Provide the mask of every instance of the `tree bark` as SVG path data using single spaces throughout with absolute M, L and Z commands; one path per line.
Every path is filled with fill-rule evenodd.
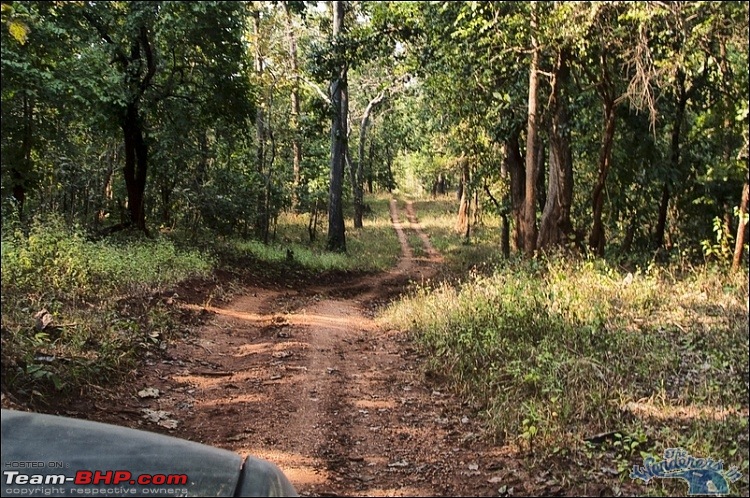
M 538 149 L 537 145 L 538 123 L 537 112 L 538 100 L 539 45 L 536 37 L 537 21 L 536 3 L 531 3 L 531 34 L 532 54 L 529 78 L 528 113 L 527 123 L 526 154 L 525 165 L 526 169 L 523 223 L 521 227 L 524 254 L 532 255 L 536 248 L 537 231 L 536 220 L 536 187 L 538 162 L 537 157 Z
M 301 142 L 299 121 L 300 117 L 299 79 L 299 70 L 297 44 L 297 40 L 294 31 L 292 16 L 289 6 L 289 2 L 285 1 L 284 6 L 286 17 L 288 43 L 292 74 L 292 85 L 290 97 L 291 103 L 292 154 L 293 170 L 292 209 L 296 210 L 299 204 L 298 191 L 301 180 L 302 146 Z
M 347 119 L 348 105 L 347 82 L 347 65 L 345 61 L 341 61 L 338 73 L 332 80 L 330 89 L 332 110 L 331 143 L 331 156 L 329 186 L 328 229 L 327 248 L 332 251 L 341 252 L 346 252 L 346 245 L 342 195 L 343 191 L 344 167 L 347 144 Z M 344 1 L 333 1 L 333 34 L 334 40 L 342 34 L 344 15 Z M 340 58 L 344 55 L 339 53 Z
M 122 125 L 124 135 L 125 153 L 124 177 L 128 196 L 128 209 L 131 223 L 139 229 L 146 232 L 145 213 L 145 190 L 148 167 L 148 148 L 145 140 L 137 103 L 129 103 L 127 108 Z
M 27 179 L 32 169 L 32 161 L 31 156 L 33 141 L 33 103 L 29 98 L 25 90 L 22 95 L 23 117 L 23 133 L 20 154 L 20 167 L 13 160 L 11 163 L 11 176 L 13 184 L 12 193 L 18 209 L 19 220 L 24 221 L 24 209 L 26 197 Z
M 568 75 L 568 71 L 565 53 L 559 52 L 557 60 L 552 87 L 551 103 L 552 115 L 549 136 L 549 174 L 547 194 L 539 231 L 538 247 L 542 248 L 557 245 L 565 245 L 568 241 L 568 237 L 572 232 L 570 217 L 573 193 L 573 175 L 566 96 L 564 90 Z
M 496 201 L 496 205 L 500 213 L 501 219 L 501 250 L 504 258 L 509 258 L 510 254 L 510 233 L 509 206 L 511 205 L 512 201 L 509 188 L 507 191 L 504 201 L 504 206 L 500 206 Z M 503 159 L 501 163 L 501 177 L 505 183 L 510 180 L 510 175 L 507 158 L 509 153 L 507 144 L 502 147 Z M 493 199 L 488 189 L 487 194 Z
M 523 165 L 523 159 L 520 152 L 520 148 L 519 137 L 520 131 L 516 131 L 511 136 L 506 143 L 506 153 L 504 161 L 510 177 L 511 216 L 513 223 L 513 229 L 512 244 L 514 251 L 519 252 L 523 250 L 523 234 L 522 230 L 523 220 L 523 211 L 525 195 L 525 171 Z
M 262 104 L 257 106 L 255 125 L 256 129 L 256 170 L 260 179 L 265 179 L 265 166 L 266 152 L 265 148 L 267 139 L 265 120 L 265 115 Z M 267 241 L 270 225 L 270 221 L 267 206 L 267 202 L 266 181 L 263 181 L 261 193 L 260 191 L 255 199 L 256 211 L 254 228 L 257 236 L 262 240 Z M 264 71 L 263 59 L 260 44 L 261 33 L 260 32 L 260 12 L 257 6 L 252 10 L 253 24 L 253 33 L 255 38 L 254 61 L 254 70 L 258 79 L 261 79 Z
M 460 159 L 461 175 L 461 191 L 459 207 L 457 218 L 455 226 L 455 231 L 464 235 L 466 240 L 468 241 L 470 234 L 471 189 L 469 188 L 470 176 L 470 168 L 468 159 L 464 157 Z
M 362 220 L 364 207 L 363 193 L 364 185 L 364 169 L 365 145 L 367 129 L 369 125 L 371 115 L 375 107 L 381 103 L 386 93 L 382 92 L 369 102 L 361 119 L 358 152 L 358 160 L 356 172 L 353 176 L 354 181 L 352 186 L 353 190 L 354 208 L 354 228 L 362 228 L 363 224 Z
M 732 266 L 732 271 L 738 271 L 742 263 L 743 254 L 747 233 L 747 217 L 750 207 L 750 173 L 747 174 L 743 188 L 741 201 L 739 209 L 739 213 L 740 217 L 737 230 Z
M 608 172 L 611 167 L 611 158 L 615 132 L 615 105 L 613 101 L 607 100 L 604 104 L 604 129 L 600 151 L 599 160 L 599 171 L 592 195 L 593 224 L 589 239 L 589 247 L 596 255 L 603 256 L 606 242 L 606 237 L 602 218 L 604 201 L 604 194 Z
M 367 186 L 369 195 L 374 193 L 374 178 L 372 166 L 373 162 L 374 152 L 375 146 L 372 140 L 369 145 L 368 152 L 368 168 L 366 178 Z
M 677 78 L 677 82 L 679 95 L 672 128 L 670 148 L 670 165 L 667 176 L 664 180 L 660 202 L 658 218 L 654 238 L 654 249 L 660 249 L 664 244 L 668 212 L 668 208 L 671 197 L 671 180 L 670 175 L 679 171 L 680 159 L 680 146 L 681 128 L 684 117 L 686 107 L 690 96 L 685 87 L 685 83 L 686 77 L 683 71 L 678 71 Z

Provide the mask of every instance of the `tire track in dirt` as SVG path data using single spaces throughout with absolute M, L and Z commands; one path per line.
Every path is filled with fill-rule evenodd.
M 380 330 L 372 318 L 371 308 L 404 289 L 409 281 L 428 278 L 441 258 L 420 227 L 412 203 L 405 205 L 409 228 L 420 236 L 428 258 L 414 259 L 395 199 L 390 202 L 391 219 L 402 248 L 402 256 L 393 270 L 340 285 L 322 285 L 291 291 L 250 288 L 226 307 L 199 307 L 216 315 L 194 335 L 171 346 L 165 359 L 153 362 L 134 388 L 158 387 L 162 393 L 157 399 L 137 400 L 138 406 L 129 405 L 130 412 L 146 407 L 169 412 L 179 425 L 170 434 L 270 460 L 282 469 L 302 495 L 325 496 L 404 496 L 497 494 L 498 482 L 515 479 L 515 463 L 488 446 L 480 444 L 479 426 L 470 416 L 472 411 L 425 381 L 418 366 L 422 360 L 402 332 Z M 163 430 L 148 423 L 149 430 Z

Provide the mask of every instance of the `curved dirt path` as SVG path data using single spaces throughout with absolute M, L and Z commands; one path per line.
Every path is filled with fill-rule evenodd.
M 270 460 L 282 469 L 302 495 L 327 496 L 375 496 L 498 495 L 498 488 L 524 485 L 515 461 L 482 442 L 470 409 L 424 379 L 419 368 L 421 360 L 402 332 L 380 330 L 373 320 L 373 308 L 403 291 L 408 282 L 430 277 L 440 257 L 420 227 L 411 202 L 406 204 L 407 228 L 394 200 L 390 206 L 392 223 L 402 245 L 402 256 L 393 270 L 340 285 L 324 285 L 288 292 L 252 287 L 226 307 L 208 308 L 216 316 L 194 336 L 173 346 L 163 360 L 146 373 L 137 388 L 156 387 L 161 391 L 158 398 L 138 399 L 119 415 L 129 415 L 132 421 L 142 408 L 165 411 L 178 425 L 170 434 Z M 407 241 L 406 230 L 414 230 L 421 238 L 427 258 L 416 259 Z M 146 422 L 147 429 L 165 432 L 164 428 Z

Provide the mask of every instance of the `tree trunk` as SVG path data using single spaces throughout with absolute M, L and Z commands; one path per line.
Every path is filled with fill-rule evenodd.
M 750 173 L 746 177 L 743 189 L 739 212 L 740 217 L 737 230 L 732 266 L 732 271 L 738 271 L 742 262 L 743 252 L 747 234 L 747 217 L 750 207 Z
M 144 128 L 140 111 L 141 98 L 150 87 L 157 70 L 156 58 L 149 37 L 149 28 L 144 24 L 139 26 L 137 31 L 132 32 L 134 36 L 130 41 L 130 50 L 128 55 L 113 41 L 102 24 L 92 16 L 84 11 L 82 14 L 89 24 L 97 30 L 103 40 L 114 47 L 117 56 L 115 60 L 119 61 L 125 86 L 130 98 L 125 107 L 123 115 L 118 116 L 124 134 L 125 156 L 124 175 L 128 199 L 129 222 L 147 234 L 145 219 L 145 190 L 148 167 L 148 149 L 144 135 Z M 133 2 L 133 6 L 141 5 Z
M 374 178 L 373 171 L 372 167 L 374 154 L 374 143 L 375 142 L 371 141 L 368 148 L 368 162 L 367 160 L 368 168 L 367 170 L 366 181 L 369 195 L 374 193 L 374 184 L 373 186 Z
M 293 177 L 292 202 L 292 209 L 296 210 L 299 203 L 298 194 L 301 178 L 302 148 L 299 123 L 300 115 L 299 80 L 299 68 L 298 61 L 297 42 L 294 30 L 292 16 L 289 6 L 289 2 L 285 1 L 284 6 L 286 16 L 287 34 L 293 82 L 291 90 L 291 117 Z
M 345 228 L 343 213 L 343 201 L 342 196 L 343 190 L 344 166 L 347 143 L 347 114 L 348 109 L 347 80 L 347 64 L 343 61 L 338 73 L 331 83 L 332 124 L 331 129 L 331 158 L 329 184 L 329 221 L 327 247 L 330 251 L 346 252 Z M 333 35 L 336 39 L 342 32 L 344 17 L 344 1 L 333 1 L 332 5 L 333 9 Z
M 541 213 L 543 211 L 546 204 L 547 194 L 545 159 L 546 148 L 542 140 L 538 140 L 538 149 L 536 153 L 537 165 L 535 169 L 536 173 L 536 185 L 535 189 L 536 193 L 536 200 L 537 204 L 536 209 Z M 536 214 L 535 216 L 535 223 L 536 221 Z M 537 237 L 538 235 L 538 228 L 537 230 Z
M 657 223 L 654 238 L 653 246 L 656 251 L 664 245 L 664 239 L 666 228 L 666 224 L 668 213 L 668 208 L 670 197 L 669 181 L 665 179 L 662 189 L 659 205 Z
M 128 209 L 130 217 L 130 223 L 134 225 L 139 229 L 146 232 L 145 213 L 145 192 L 148 164 L 148 149 L 144 138 L 143 129 L 136 103 L 129 103 L 127 108 L 122 127 L 124 134 L 125 155 L 124 176 L 128 198 Z
M 387 180 L 387 189 L 389 193 L 392 193 L 396 185 L 395 179 L 392 166 L 393 160 L 393 154 L 389 146 L 386 149 L 386 158 Z
M 636 223 L 637 219 L 634 213 L 630 215 L 628 226 L 620 250 L 620 254 L 628 254 L 631 250 L 636 230 Z
M 468 241 L 470 234 L 470 230 L 471 192 L 469 187 L 470 177 L 470 168 L 468 159 L 464 157 L 465 158 L 461 158 L 461 186 L 462 184 L 460 199 L 458 214 L 455 226 L 455 231 L 463 234 Z
M 265 160 L 266 152 L 265 148 L 267 139 L 265 120 L 265 115 L 262 104 L 257 106 L 255 126 L 256 128 L 256 170 L 261 181 L 265 178 Z M 254 227 L 256 235 L 262 240 L 267 240 L 270 227 L 270 219 L 267 207 L 267 201 L 266 182 L 263 180 L 262 189 L 255 200 L 256 210 L 255 222 Z M 255 39 L 254 62 L 254 68 L 257 78 L 261 80 L 264 70 L 263 59 L 260 44 L 261 33 L 260 32 L 260 13 L 257 7 L 252 10 L 253 24 L 253 32 Z
M 364 204 L 363 197 L 364 169 L 365 146 L 367 127 L 368 129 L 371 114 L 375 107 L 383 101 L 386 93 L 382 92 L 369 102 L 366 108 L 361 121 L 358 151 L 358 161 L 356 171 L 352 176 L 354 181 L 352 186 L 353 190 L 354 208 L 354 228 L 362 228 L 363 224 L 362 220 Z
M 604 197 L 607 176 L 611 165 L 611 158 L 615 132 L 615 105 L 613 101 L 607 100 L 604 104 L 604 110 L 605 124 L 599 158 L 599 171 L 592 196 L 593 224 L 589 239 L 589 248 L 601 257 L 604 253 L 606 239 L 602 217 L 603 213 Z
M 510 189 L 506 189 L 507 194 L 504 199 L 502 207 L 496 202 L 501 218 L 501 250 L 504 258 L 509 258 L 510 254 L 510 228 L 509 211 L 508 206 L 510 206 L 512 201 L 510 194 Z M 501 163 L 501 177 L 504 182 L 508 182 L 510 178 L 510 173 L 508 169 L 508 163 L 507 158 L 509 153 L 507 144 L 502 147 L 503 159 Z M 487 190 L 488 195 L 490 195 L 488 188 Z
M 561 52 L 558 56 L 552 87 L 551 103 L 552 115 L 549 136 L 549 174 L 547 195 L 540 226 L 538 244 L 539 248 L 567 244 L 569 235 L 573 232 L 570 217 L 573 193 L 573 175 L 566 96 L 564 91 L 568 76 L 568 71 L 565 54 Z
M 516 131 L 511 136 L 506 143 L 506 149 L 505 164 L 510 176 L 511 215 L 513 223 L 513 230 L 512 243 L 514 251 L 519 252 L 523 250 L 523 234 L 522 230 L 523 220 L 523 211 L 525 195 L 525 171 L 523 165 L 523 159 L 520 152 L 520 148 L 519 137 L 520 131 Z
M 27 179 L 31 172 L 32 166 L 32 161 L 31 156 L 33 140 L 33 104 L 30 100 L 26 92 L 23 92 L 23 134 L 20 155 L 20 166 L 11 162 L 11 175 L 13 184 L 12 193 L 17 205 L 18 210 L 19 220 L 24 221 L 24 208 L 26 197 Z
M 660 203 L 657 224 L 654 237 L 654 249 L 659 250 L 664 244 L 664 240 L 666 229 L 669 202 L 671 197 L 671 180 L 670 175 L 679 171 L 680 157 L 680 146 L 681 128 L 689 96 L 685 88 L 685 75 L 683 71 L 678 71 L 677 80 L 679 95 L 676 112 L 673 123 L 672 128 L 670 150 L 670 167 L 664 182 Z
M 533 254 L 536 248 L 537 231 L 536 222 L 536 188 L 538 163 L 537 156 L 538 151 L 537 142 L 538 124 L 537 119 L 538 93 L 539 47 L 536 35 L 537 23 L 536 4 L 531 3 L 531 34 L 532 52 L 529 81 L 528 111 L 526 149 L 526 159 L 525 163 L 526 169 L 524 207 L 523 222 L 521 228 L 523 243 L 523 251 L 528 255 Z

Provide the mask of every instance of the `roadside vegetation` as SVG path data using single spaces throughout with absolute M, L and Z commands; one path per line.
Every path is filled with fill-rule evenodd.
M 196 287 L 204 290 L 197 298 L 205 303 L 230 298 L 240 281 L 283 282 L 287 285 L 323 278 L 330 273 L 372 272 L 391 267 L 398 258 L 400 247 L 391 227 L 386 196 L 367 198 L 371 209 L 363 230 L 350 230 L 350 253 L 331 253 L 324 250 L 324 238 L 310 244 L 306 229 L 306 218 L 288 213 L 279 217 L 275 242 L 264 244 L 250 239 L 216 238 L 209 244 L 198 240 L 191 242 L 177 234 L 160 234 L 148 239 L 132 232 L 97 241 L 81 228 L 72 227 L 55 217 L 32 222 L 27 232 L 18 227 L 4 226 L 2 240 L 2 362 L 3 393 L 14 397 L 16 402 L 42 404 L 76 395 L 86 388 L 96 389 L 124 379 L 144 355 L 150 355 L 187 330 L 196 317 L 179 306 Z
M 468 245 L 453 231 L 449 200 L 415 201 L 421 224 L 431 234 L 434 245 L 444 252 L 450 272 L 438 281 L 417 288 L 385 311 L 381 319 L 388 326 L 410 331 L 428 358 L 424 375 L 453 387 L 483 416 L 494 439 L 532 457 L 531 461 L 544 462 L 554 456 L 597 473 L 602 467 L 626 480 L 633 465 L 650 455 L 661 457 L 665 448 L 680 447 L 697 456 L 724 459 L 726 469 L 733 464 L 748 476 L 748 273 L 732 273 L 717 265 L 633 265 L 629 268 L 603 260 L 557 256 L 504 260 L 485 256 L 498 249 L 479 238 Z M 678 492 L 673 483 L 663 482 L 659 492 Z M 747 492 L 747 479 L 738 484 Z

